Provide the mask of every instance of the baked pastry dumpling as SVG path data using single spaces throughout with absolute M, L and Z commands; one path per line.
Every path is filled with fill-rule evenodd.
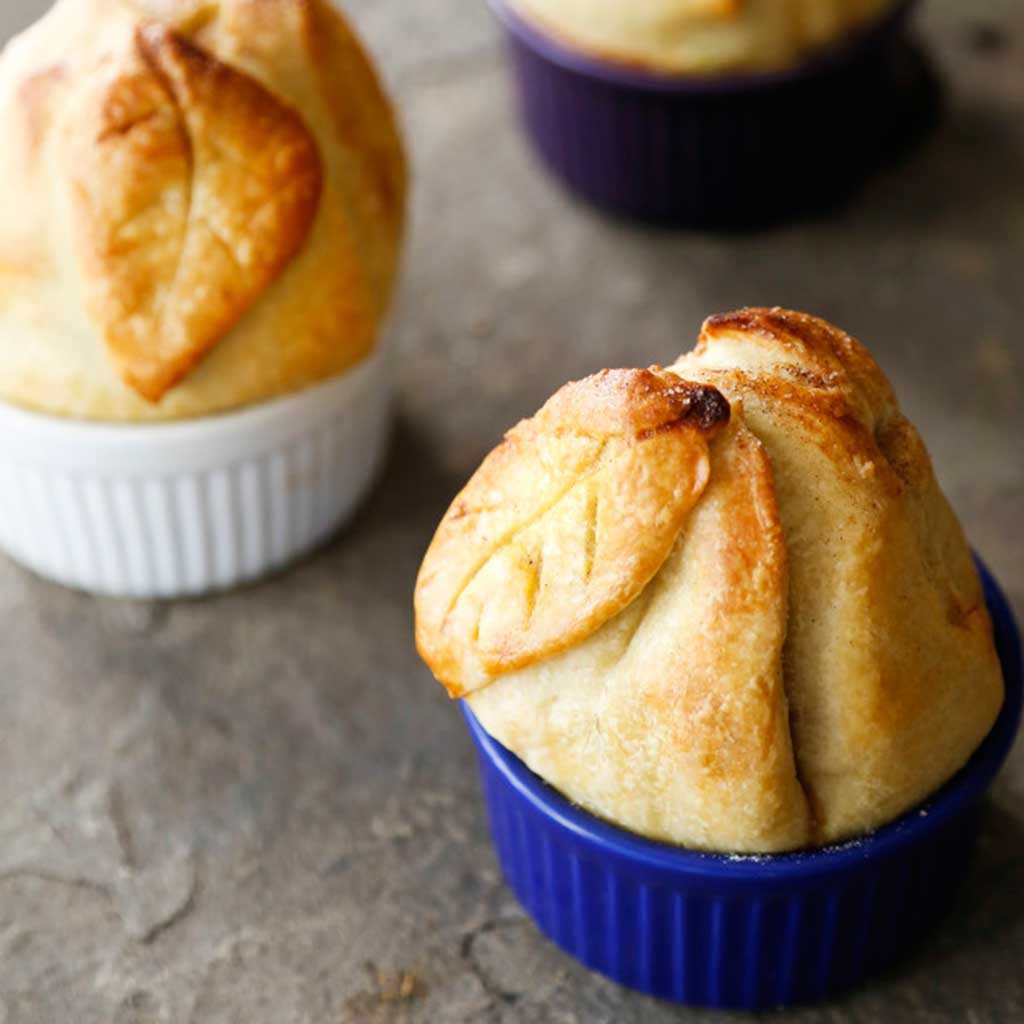
M 940 491 L 920 437 L 904 418 L 881 371 L 858 342 L 821 320 L 780 310 L 746 310 L 708 320 L 696 350 L 669 369 L 607 371 L 564 388 L 534 417 L 513 429 L 451 505 L 426 556 L 416 589 L 417 642 L 422 656 L 453 696 L 467 697 L 482 726 L 545 779 L 587 810 L 640 834 L 694 848 L 733 852 L 772 852 L 820 845 L 867 832 L 911 808 L 956 773 L 989 730 L 1002 704 L 1002 677 L 978 578 L 959 524 Z
M 0 173 L 11 201 L 0 206 L 0 398 L 39 410 L 74 417 L 129 421 L 199 416 L 266 400 L 340 373 L 371 351 L 387 308 L 396 268 L 405 206 L 405 162 L 392 114 L 369 62 L 343 19 L 326 0 L 60 0 L 47 16 L 7 47 L 0 62 Z
M 602 56 L 664 72 L 699 74 L 741 70 L 769 70 L 789 66 L 879 18 L 896 5 L 896 0 L 631 0 L 510 0 L 513 7 L 533 18 L 567 43 Z

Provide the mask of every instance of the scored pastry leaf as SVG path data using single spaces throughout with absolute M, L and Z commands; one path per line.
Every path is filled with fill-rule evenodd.
M 261 296 L 300 249 L 315 219 L 322 186 L 322 166 L 316 143 L 298 114 L 251 77 L 219 60 L 164 26 L 152 23 L 136 33 L 129 56 L 98 76 L 71 121 L 67 155 L 75 238 L 87 304 L 123 379 L 147 400 L 155 402 L 185 377 Z
M 662 566 L 709 478 L 708 440 L 729 420 L 729 406 L 715 389 L 691 385 L 657 368 L 645 370 L 606 371 L 561 389 L 533 419 L 520 423 L 488 457 L 448 511 L 427 554 L 417 586 L 417 640 L 422 654 L 454 697 L 473 692 L 497 677 L 553 654 L 586 637 L 632 601 Z

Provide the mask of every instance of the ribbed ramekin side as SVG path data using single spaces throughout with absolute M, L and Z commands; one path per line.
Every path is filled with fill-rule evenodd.
M 706 223 L 716 218 L 716 196 L 729 172 L 718 136 L 708 134 L 714 119 L 702 115 L 702 104 L 670 96 L 645 94 L 621 85 L 593 79 L 554 64 L 517 37 L 510 37 L 508 44 L 519 105 L 527 136 L 544 165 L 574 193 L 611 212 L 647 221 Z
M 301 395 L 295 405 L 295 417 L 235 438 L 224 438 L 221 423 L 214 418 L 209 424 L 213 460 L 208 449 L 194 469 L 182 464 L 181 451 L 161 440 L 154 443 L 150 468 L 120 472 L 110 466 L 110 440 L 105 440 L 103 464 L 92 468 L 84 457 L 71 464 L 58 434 L 24 456 L 16 445 L 0 446 L 0 547 L 37 574 L 80 590 L 117 596 L 162 597 L 196 595 L 250 581 L 283 566 L 313 549 L 350 516 L 374 479 L 384 457 L 389 431 L 389 399 L 385 387 L 377 380 L 366 392 L 325 416 L 321 408 L 304 420 Z

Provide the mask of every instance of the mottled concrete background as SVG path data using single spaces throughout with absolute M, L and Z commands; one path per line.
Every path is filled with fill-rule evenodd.
M 459 717 L 413 654 L 410 596 L 420 556 L 447 501 L 504 429 L 565 380 L 602 367 L 667 361 L 691 344 L 703 315 L 749 303 L 791 305 L 830 317 L 871 344 L 930 443 L 940 474 L 972 537 L 1024 613 L 1024 343 L 1024 8 L 1015 0 L 930 0 L 920 26 L 955 90 L 947 120 L 932 141 L 833 219 L 744 238 L 649 234 L 610 223 L 569 202 L 536 171 L 512 122 L 495 32 L 481 0 L 355 0 L 350 4 L 401 103 L 417 166 L 415 221 L 404 292 L 396 320 L 400 420 L 387 480 L 353 526 L 323 553 L 269 583 L 213 600 L 160 606 L 94 600 L 45 585 L 0 559 L 0 1023 L 5 1024 L 481 1022 L 644 1024 L 734 1019 L 659 1005 L 591 976 L 539 937 L 501 884 L 485 834 L 470 747 Z M 1024 1017 L 1024 758 L 1019 749 L 990 800 L 980 856 L 956 914 L 906 966 L 839 1003 L 773 1018 L 805 1024 L 1020 1022 Z M 40 0 L 1 0 L 0 32 L 29 19 Z

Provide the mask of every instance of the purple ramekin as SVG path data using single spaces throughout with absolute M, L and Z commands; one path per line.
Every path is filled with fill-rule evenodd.
M 904 0 L 883 19 L 795 69 L 772 73 L 699 76 L 658 74 L 575 51 L 515 11 L 513 0 L 488 0 L 505 31 L 525 130 L 542 161 L 570 190 L 608 212 L 654 224 L 716 228 L 751 227 L 821 210 L 851 195 L 885 160 L 899 129 L 891 121 L 905 105 L 894 99 L 905 79 L 906 29 L 913 0 Z

